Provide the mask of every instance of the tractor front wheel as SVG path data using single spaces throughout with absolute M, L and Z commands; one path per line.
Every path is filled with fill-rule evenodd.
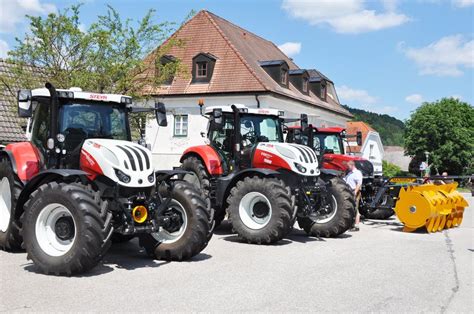
M 200 191 L 206 203 L 209 214 L 210 219 L 211 227 L 208 237 L 209 241 L 212 236 L 212 233 L 215 227 L 219 226 L 223 219 L 224 219 L 225 213 L 221 213 L 217 214 L 212 206 L 210 198 L 211 188 L 210 177 L 206 169 L 204 164 L 201 160 L 194 156 L 189 156 L 183 160 L 181 168 L 189 172 L 188 174 L 182 175 L 180 177 L 181 180 L 188 182 L 194 185 L 196 189 Z
M 316 237 L 335 237 L 350 229 L 353 224 L 355 217 L 355 203 L 353 195 L 349 187 L 342 179 L 334 177 L 329 180 L 324 202 L 321 202 L 320 206 L 324 207 L 323 210 L 319 209 L 313 214 L 302 217 L 298 217 L 298 225 L 309 234 Z
M 238 182 L 232 189 L 228 200 L 228 216 L 234 230 L 241 238 L 249 243 L 258 244 L 270 244 L 279 241 L 288 234 L 292 226 L 292 220 L 294 208 L 291 205 L 291 193 L 288 187 L 280 179 L 272 178 L 248 177 Z
M 0 157 L 0 248 L 9 251 L 13 251 L 21 249 L 22 238 L 20 232 L 19 222 L 15 218 L 15 210 L 18 198 L 22 190 L 22 186 L 19 180 L 15 176 L 12 168 L 8 160 L 2 159 Z
M 165 209 L 163 215 L 168 218 L 169 224 L 160 228 L 157 233 L 139 235 L 140 245 L 145 248 L 148 254 L 158 259 L 170 261 L 178 261 L 187 260 L 200 253 L 208 244 L 210 231 L 209 214 L 206 208 L 206 203 L 202 196 L 193 185 L 183 181 L 177 181 L 172 188 L 170 195 L 163 195 L 163 199 L 171 198 L 167 209 Z
M 23 215 L 23 233 L 25 245 L 28 256 L 41 271 L 46 274 L 65 275 L 79 274 L 91 269 L 98 264 L 110 246 L 113 229 L 111 225 L 111 215 L 107 208 L 107 202 L 101 200 L 100 195 L 89 186 L 76 183 L 71 184 L 52 182 L 43 185 L 33 192 L 25 206 L 25 211 Z

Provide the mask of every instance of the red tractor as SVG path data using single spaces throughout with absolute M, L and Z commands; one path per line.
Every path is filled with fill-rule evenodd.
M 374 176 L 374 168 L 371 162 L 361 157 L 346 154 L 344 147 L 344 141 L 349 137 L 355 137 L 359 146 L 362 145 L 362 137 L 360 132 L 355 135 L 347 135 L 345 129 L 341 127 L 318 128 L 310 125 L 302 130 L 301 126 L 294 126 L 286 128 L 287 135 L 286 141 L 290 143 L 298 143 L 312 148 L 320 160 L 322 169 L 330 169 L 344 173 L 347 169 L 347 162 L 351 160 L 355 162 L 356 166 L 363 174 L 363 182 L 361 190 L 361 198 L 359 206 L 359 210 L 360 214 L 369 219 L 386 219 L 394 214 L 393 207 L 394 206 L 393 199 L 387 192 L 382 195 L 376 195 L 380 191 L 386 191 L 381 189 L 385 182 L 382 176 Z
M 84 272 L 95 266 L 105 254 L 113 238 L 122 239 L 139 238 L 139 242 L 149 254 L 158 259 L 175 260 L 189 259 L 204 249 L 210 238 L 211 217 L 202 194 L 189 183 L 174 179 L 178 175 L 183 175 L 183 171 L 156 171 L 153 166 L 151 152 L 143 146 L 132 142 L 128 118 L 129 113 L 155 111 L 159 126 L 166 126 L 166 112 L 163 104 L 157 103 L 154 109 L 132 107 L 132 98 L 124 95 L 100 94 L 83 92 L 79 89 L 57 90 L 50 84 L 46 84 L 46 88 L 18 91 L 19 117 L 33 117 L 31 141 L 11 144 L 0 150 L 0 248 L 7 250 L 18 250 L 23 246 L 39 270 L 47 274 L 68 275 Z
M 185 180 L 190 181 L 201 188 L 208 198 L 210 205 L 215 211 L 216 224 L 220 223 L 227 214 L 232 227 L 241 238 L 250 243 L 267 244 L 280 240 L 290 231 L 296 220 L 307 233 L 315 236 L 332 237 L 342 234 L 352 226 L 355 215 L 354 202 L 349 187 L 339 178 L 331 175 L 330 171 L 320 171 L 316 154 L 306 146 L 284 143 L 282 130 L 283 112 L 273 109 L 254 109 L 239 105 L 206 108 L 206 116 L 209 120 L 207 138 L 208 144 L 187 148 L 181 158 L 182 169 L 192 173 L 183 176 Z

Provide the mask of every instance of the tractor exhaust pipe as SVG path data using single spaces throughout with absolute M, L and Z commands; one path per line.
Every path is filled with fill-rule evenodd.
M 57 145 L 56 144 L 56 139 L 58 132 L 58 118 L 59 102 L 57 92 L 55 87 L 51 83 L 47 82 L 44 87 L 47 88 L 50 94 L 50 121 L 49 136 L 47 144 L 47 147 L 50 151 L 50 157 L 48 161 L 50 166 L 55 166 L 59 168 L 59 164 L 60 160 L 57 158 L 55 149 Z
M 233 146 L 235 165 L 235 170 L 239 170 L 241 166 L 241 132 L 240 117 L 240 113 L 238 108 L 234 105 L 232 105 L 231 108 L 233 112 L 234 119 L 234 148 Z
M 48 90 L 50 94 L 50 127 L 49 138 L 53 138 L 54 142 L 57 135 L 58 129 L 58 122 L 57 124 L 58 118 L 58 106 L 59 108 L 58 101 L 59 103 L 56 89 L 51 83 L 47 82 L 45 86 Z

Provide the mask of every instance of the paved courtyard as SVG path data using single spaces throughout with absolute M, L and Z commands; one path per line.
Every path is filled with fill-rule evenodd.
M 177 311 L 293 311 L 310 312 L 319 311 L 448 312 L 473 312 L 474 224 L 474 199 L 466 194 L 469 204 L 462 227 L 434 234 L 401 232 L 401 224 L 394 218 L 388 221 L 365 221 L 359 233 L 348 233 L 338 239 L 319 239 L 307 237 L 301 230 L 294 230 L 288 238 L 273 246 L 257 246 L 240 243 L 227 225 L 223 225 L 216 233 L 206 250 L 189 262 L 169 263 L 149 260 L 134 242 L 112 246 L 103 263 L 85 276 L 71 278 L 47 276 L 35 273 L 35 269 L 24 253 L 13 254 L 0 252 L 0 312 L 23 311 L 160 311 L 164 312 Z

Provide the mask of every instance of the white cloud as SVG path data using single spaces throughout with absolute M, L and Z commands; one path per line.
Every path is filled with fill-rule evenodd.
M 42 0 L 0 0 L 0 33 L 14 32 L 16 25 L 20 23 L 25 20 L 25 15 L 45 15 L 52 12 L 56 12 L 56 5 L 49 3 L 42 3 Z
M 413 95 L 408 95 L 405 99 L 405 101 L 416 105 L 421 104 L 424 100 L 423 96 L 419 94 L 411 94 Z
M 399 48 L 407 57 L 415 62 L 420 69 L 419 72 L 422 75 L 453 76 L 459 76 L 463 74 L 464 68 L 474 68 L 474 40 L 467 41 L 464 36 L 457 34 L 459 35 L 446 36 L 424 47 L 418 48 L 405 47 L 405 43 L 399 43 Z
M 10 48 L 8 47 L 8 43 L 5 41 L 0 39 L 0 58 L 5 58 L 7 57 L 7 53 Z
M 282 6 L 292 16 L 306 21 L 313 25 L 325 24 L 331 26 L 336 32 L 343 33 L 360 33 L 379 30 L 386 28 L 395 27 L 407 22 L 411 19 L 403 14 L 396 12 L 397 0 L 384 0 L 382 3 L 385 11 L 381 13 L 365 8 L 365 0 L 320 0 L 316 1 L 306 0 L 284 0 Z
M 463 8 L 468 7 L 474 5 L 474 0 L 452 0 L 452 4 L 457 7 Z
M 287 42 L 277 47 L 284 52 L 287 56 L 291 57 L 300 53 L 301 49 L 301 45 L 302 46 L 300 42 Z
M 337 88 L 337 93 L 338 95 L 341 99 L 343 103 L 345 102 L 349 104 L 350 105 L 354 103 L 356 103 L 360 105 L 369 105 L 373 104 L 377 102 L 377 98 L 373 96 L 370 95 L 367 91 L 359 89 L 353 89 L 345 85 L 341 85 L 343 86 Z

